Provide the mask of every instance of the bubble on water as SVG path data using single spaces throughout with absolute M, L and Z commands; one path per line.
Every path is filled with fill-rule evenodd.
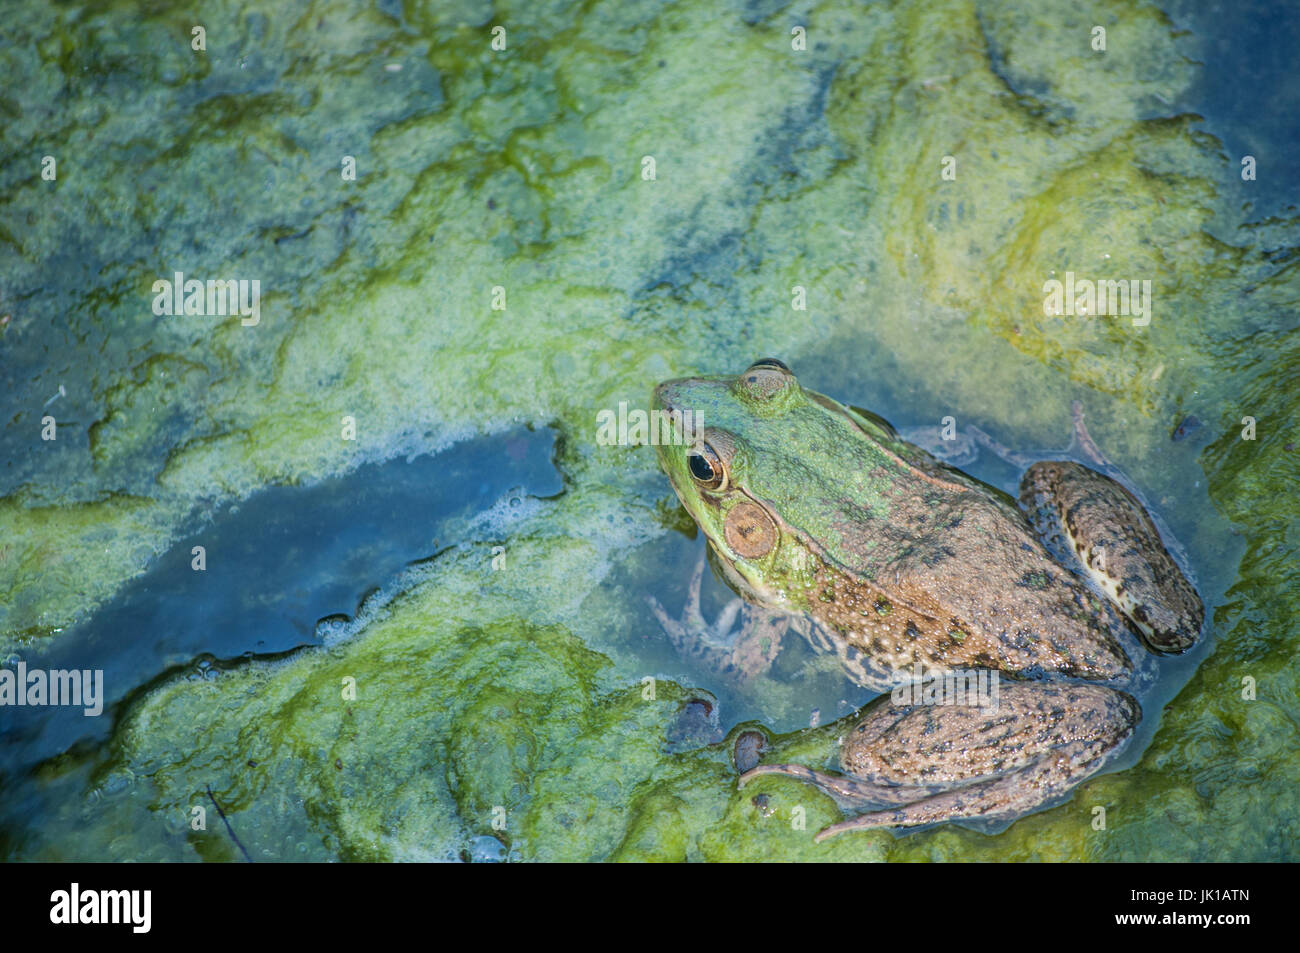
M 469 853 L 469 861 L 476 863 L 496 863 L 505 862 L 507 855 L 507 848 L 495 837 L 488 835 L 484 835 L 474 839 L 471 843 Z
M 510 528 L 521 521 L 534 517 L 543 509 L 544 501 L 529 495 L 522 486 L 507 491 L 490 506 L 470 519 L 466 527 L 469 535 L 479 538 L 490 535 L 507 535 Z
M 334 614 L 321 619 L 316 623 L 315 632 L 316 638 L 323 643 L 333 644 L 348 634 L 349 628 L 353 621 L 351 617 L 341 614 Z
M 110 772 L 94 790 L 96 797 L 110 798 L 120 796 L 133 787 L 136 779 L 133 773 L 128 770 Z

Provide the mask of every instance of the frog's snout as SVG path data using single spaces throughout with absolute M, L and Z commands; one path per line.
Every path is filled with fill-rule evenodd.
M 651 406 L 654 411 L 681 412 L 686 402 L 683 385 L 687 383 L 687 379 L 675 379 L 662 382 L 653 389 L 651 396 Z
M 652 410 L 688 415 L 692 418 L 700 418 L 705 409 L 717 406 L 722 402 L 733 378 L 683 377 L 662 382 L 653 389 L 651 397 Z
M 650 405 L 652 415 L 665 415 L 669 420 L 674 413 L 679 414 L 684 401 L 680 389 L 678 380 L 669 380 L 659 384 L 652 389 Z M 655 451 L 672 482 L 672 469 L 669 465 L 669 451 L 668 446 L 672 441 L 655 440 L 654 446 Z

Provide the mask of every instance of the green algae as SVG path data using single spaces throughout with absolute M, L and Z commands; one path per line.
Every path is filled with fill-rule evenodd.
M 87 573 L 87 562 L 142 568 L 165 549 L 183 513 L 169 512 L 147 498 L 111 494 L 101 501 L 33 505 L 22 492 L 0 500 L 0 525 L 4 529 L 0 548 L 0 621 L 7 638 L 0 646 L 35 646 L 85 615 L 77 607 L 90 607 L 114 593 L 122 580 L 120 572 Z
M 561 431 L 566 493 L 514 521 L 485 520 L 467 544 L 409 573 L 394 599 L 363 612 L 351 637 L 283 659 L 195 669 L 149 688 L 128 708 L 104 752 L 47 764 L 33 781 L 50 806 L 39 831 L 7 841 L 16 856 L 234 860 L 238 855 L 215 819 L 195 832 L 191 813 L 212 791 L 256 859 L 453 859 L 476 837 L 497 837 L 515 859 L 1291 859 L 1297 834 L 1296 514 L 1286 501 L 1298 468 L 1285 423 L 1300 414 L 1297 269 L 1275 250 L 1295 247 L 1298 221 L 1241 222 L 1231 165 L 1194 119 L 1169 106 L 1197 79 L 1195 44 L 1152 5 L 796 4 L 764 14 L 721 3 L 407 5 L 401 16 L 318 2 L 265 14 L 209 5 L 207 56 L 188 50 L 189 19 L 119 6 L 91 17 L 36 8 L 0 50 L 5 73 L 33 78 L 3 97 L 5 154 L 62 157 L 56 184 L 5 163 L 0 200 L 5 361 L 33 372 L 12 378 L 4 446 L 21 463 L 0 498 L 0 647 L 26 649 L 92 611 L 214 504 L 522 422 L 550 422 Z M 770 778 L 737 792 L 725 743 L 673 752 L 664 741 L 693 685 L 645 620 L 643 595 L 690 573 L 690 560 L 665 561 L 664 535 L 682 530 L 650 451 L 597 445 L 594 415 L 672 375 L 733 372 L 764 352 L 785 357 L 808 384 L 847 401 L 988 425 L 1010 446 L 1061 446 L 1073 397 L 1085 396 L 1094 437 L 1153 499 L 1188 550 L 1213 609 L 1213 649 L 1172 702 L 1137 766 L 1087 782 L 1070 801 L 991 836 L 951 826 L 902 837 L 879 831 L 812 844 L 812 833 L 840 817 L 830 799 L 791 781 Z M 150 282 L 175 271 L 261 279 L 262 323 L 150 314 Z M 1153 321 L 1044 315 L 1043 282 L 1070 272 L 1153 281 Z M 753 687 L 742 714 L 786 732 L 806 723 L 809 680 Z M 830 765 L 837 726 L 782 735 L 770 757 Z M 43 400 L 67 382 L 56 448 L 38 441 Z M 1191 412 L 1207 423 L 1209 445 L 1168 443 L 1172 423 Z M 60 313 L 61 352 L 46 355 L 43 313 Z M 491 23 L 509 26 L 509 51 L 488 48 Z M 1108 27 L 1108 53 L 1089 48 L 1094 22 Z M 791 26 L 808 27 L 808 51 L 790 49 Z M 793 286 L 807 288 L 809 311 L 789 311 Z M 492 545 L 505 542 L 507 570 L 491 571 Z M 339 177 L 341 156 L 357 157 L 357 181 Z M 1257 440 L 1239 438 L 1245 415 L 1258 418 Z M 357 440 L 340 439 L 341 417 L 357 419 Z M 1258 701 L 1241 698 L 1243 676 L 1258 682 Z M 1093 830 L 1094 806 L 1107 807 L 1107 830 Z

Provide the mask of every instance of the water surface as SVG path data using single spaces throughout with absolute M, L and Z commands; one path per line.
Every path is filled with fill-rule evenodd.
M 19 0 L 0 43 L 0 393 L 0 655 L 106 668 L 116 706 L 90 730 L 63 714 L 2 713 L 0 849 L 8 859 L 238 860 L 224 831 L 190 825 L 210 786 L 255 859 L 1295 859 L 1300 754 L 1295 416 L 1300 413 L 1298 322 L 1294 19 L 1257 5 L 1009 3 L 434 3 L 205 5 L 206 51 L 191 49 L 191 11 L 116 1 L 91 12 Z M 867 700 L 796 645 L 761 683 L 739 689 L 674 654 L 646 609 L 646 596 L 679 606 L 701 545 L 646 448 L 601 446 L 595 416 L 673 376 L 737 371 L 764 354 L 784 358 L 807 385 L 906 425 L 975 424 L 1022 453 L 1063 448 L 1073 399 L 1083 400 L 1094 439 L 1141 490 L 1185 549 L 1210 616 L 1203 644 L 1170 662 L 1138 739 L 1115 770 L 1082 785 L 1070 800 L 991 835 L 950 825 L 901 837 L 874 831 L 814 846 L 810 834 L 838 816 L 828 798 L 773 781 L 769 817 L 736 788 L 724 737 L 761 725 L 791 758 L 826 764 L 834 755 L 834 720 Z M 1066 273 L 1153 281 L 1152 322 L 1044 314 L 1043 282 Z M 152 282 L 175 273 L 261 282 L 261 321 L 152 314 Z M 693 742 L 681 740 L 681 710 L 700 696 L 713 700 L 718 724 Z M 1007 490 L 1018 474 L 984 458 L 971 472 Z M 202 581 L 186 565 L 199 539 L 210 540 Z M 710 579 L 704 601 L 716 610 L 728 593 Z M 491 49 L 492 26 L 507 26 L 507 49 Z M 40 178 L 43 155 L 56 157 L 57 179 Z M 1091 47 L 1094 25 L 1107 27 L 1106 52 Z M 1241 180 L 1247 150 L 1259 175 Z

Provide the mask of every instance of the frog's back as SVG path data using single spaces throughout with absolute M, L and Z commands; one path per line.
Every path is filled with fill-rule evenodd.
M 964 485 L 902 482 L 892 498 L 888 519 L 848 513 L 841 529 L 847 544 L 838 548 L 838 559 L 822 554 L 826 565 L 812 613 L 882 665 L 905 670 L 917 663 L 948 668 L 986 667 L 1033 677 L 1057 674 L 1090 679 L 1124 678 L 1131 671 L 1128 656 L 1112 633 L 1124 623 L 1112 608 L 1051 558 L 1020 515 L 995 498 Z

